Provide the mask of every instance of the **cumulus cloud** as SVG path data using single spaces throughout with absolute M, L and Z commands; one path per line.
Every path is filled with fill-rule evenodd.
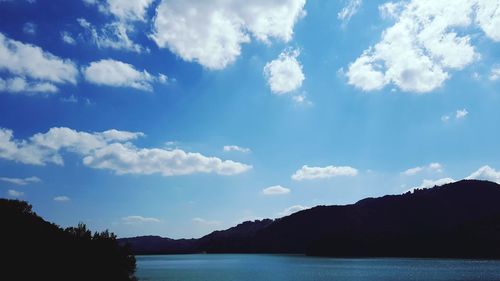
M 468 115 L 468 111 L 465 109 L 461 109 L 463 110 L 457 110 L 455 116 L 456 119 L 463 119 Z
M 271 186 L 266 188 L 262 190 L 262 193 L 265 195 L 282 195 L 290 193 L 290 189 L 287 188 L 280 185 L 274 185 L 276 186 Z
M 165 176 L 186 175 L 196 173 L 216 173 L 220 175 L 232 175 L 242 173 L 251 169 L 251 166 L 229 160 L 222 160 L 216 157 L 208 157 L 198 153 L 186 152 L 180 149 L 168 150 L 156 148 L 151 149 L 145 148 L 137 148 L 130 144 L 114 143 L 98 149 L 83 158 L 84 164 L 92 168 L 113 170 L 118 174 L 144 174 L 146 175 L 158 173 Z
M 16 178 L 2 177 L 0 177 L 0 181 L 6 182 L 11 184 L 20 185 L 28 185 L 28 184 L 41 182 L 41 179 L 37 177 Z
M 209 69 L 222 69 L 234 62 L 241 52 L 241 44 L 251 42 L 251 36 L 262 42 L 269 42 L 272 37 L 287 42 L 291 40 L 295 23 L 305 14 L 304 7 L 306 0 L 284 0 L 250 1 L 237 0 L 219 1 L 174 0 L 170 1 L 162 0 L 156 10 L 156 16 L 154 20 L 154 30 L 151 37 L 160 48 L 167 48 L 187 61 L 194 61 Z
M 123 217 L 122 220 L 125 224 L 135 224 L 154 223 L 158 223 L 162 221 L 158 219 L 153 217 L 145 217 L 137 215 L 133 215 L 131 216 Z
M 75 45 L 76 43 L 75 39 L 73 37 L 69 32 L 64 31 L 62 32 L 61 33 L 61 40 L 65 43 L 71 45 Z
M 87 154 L 96 149 L 107 145 L 116 141 L 126 141 L 135 139 L 144 135 L 141 133 L 112 130 L 96 133 L 79 132 L 65 127 L 55 127 L 44 133 L 38 133 L 26 140 L 18 140 L 14 139 L 12 130 L 0 128 L 0 158 L 19 162 L 24 164 L 41 165 L 48 163 L 63 165 L 63 160 L 59 152 L 64 149 L 76 153 Z
M 83 73 L 86 80 L 91 83 L 99 85 L 103 85 L 117 87 L 129 87 L 141 90 L 152 91 L 152 87 L 151 83 L 155 81 L 162 82 L 164 79 L 166 82 L 166 76 L 162 74 L 158 77 L 154 77 L 145 70 L 141 71 L 137 70 L 134 66 L 120 61 L 109 59 L 104 59 L 99 61 L 93 62 L 87 67 L 83 68 Z
M 412 176 L 424 171 L 437 172 L 442 172 L 442 165 L 439 163 L 433 162 L 435 163 L 431 163 L 426 166 L 419 166 L 411 168 L 408 169 L 401 173 L 403 175 L 408 176 Z
M 52 128 L 46 133 L 39 133 L 34 135 L 26 140 L 15 140 L 12 131 L 7 129 L 0 129 L 0 158 L 33 165 L 44 165 L 48 163 L 60 165 L 64 164 L 61 152 L 65 151 L 75 153 L 82 157 L 83 164 L 91 168 L 111 170 L 118 174 L 141 174 L 146 175 L 158 173 L 166 176 L 185 175 L 195 173 L 215 173 L 221 175 L 232 175 L 242 173 L 249 170 L 252 166 L 229 160 L 224 160 L 214 157 L 208 157 L 198 153 L 186 152 L 179 149 L 169 150 L 157 148 L 139 148 L 129 142 L 145 135 L 143 133 L 113 130 L 91 133 L 78 131 L 63 127 L 61 128 Z
M 489 77 L 490 80 L 492 81 L 496 81 L 500 79 L 500 66 L 494 66 L 491 70 Z
M 24 194 L 24 192 L 19 191 L 11 189 L 10 188 L 7 192 L 8 196 L 17 198 L 18 197 L 22 197 Z
M 57 196 L 53 198 L 54 201 L 59 202 L 69 202 L 70 200 L 71 199 L 67 196 Z
M 145 21 L 146 10 L 153 1 L 154 0 L 137 0 L 133 1 L 127 0 L 107 0 L 108 9 L 110 13 L 123 20 L 136 20 Z
M 404 91 L 419 93 L 429 92 L 442 86 L 445 80 L 451 77 L 449 71 L 462 69 L 481 57 L 470 42 L 471 37 L 455 30 L 477 25 L 482 29 L 486 36 L 495 41 L 500 41 L 500 29 L 494 27 L 500 24 L 499 1 L 479 0 L 433 1 L 413 0 L 408 2 L 402 1 L 397 4 L 393 3 L 384 5 L 380 9 L 383 13 L 396 19 L 395 24 L 384 31 L 381 39 L 378 43 L 364 51 L 350 66 L 346 74 L 348 78 L 348 83 L 365 91 L 378 90 L 389 84 L 393 84 Z
M 404 7 L 405 3 L 403 2 L 386 2 L 378 7 L 379 12 L 382 18 L 388 19 L 393 18 L 397 18 L 398 16 L 401 12 Z
M 435 180 L 432 180 L 424 179 L 420 185 L 409 190 L 406 192 L 414 192 L 416 188 L 417 189 L 425 189 L 432 188 L 436 186 L 441 186 L 446 184 L 455 182 L 455 180 L 451 178 L 447 177 L 448 178 L 443 178 Z
M 25 79 L 27 78 L 21 77 L 15 77 L 11 78 L 5 79 L 0 78 L 0 91 L 8 92 L 13 93 L 19 93 L 26 94 L 30 95 L 36 93 L 45 93 L 49 94 L 58 92 L 57 86 L 49 82 L 43 82 L 29 81 Z
M 487 165 L 481 167 L 466 178 L 466 179 L 470 179 L 485 180 L 495 182 L 499 184 L 500 184 L 500 171 L 497 171 L 491 167 Z
M 304 165 L 301 169 L 297 170 L 292 176 L 291 179 L 298 181 L 305 180 L 320 179 L 341 176 L 355 176 L 358 174 L 358 170 L 354 168 L 347 166 L 337 166 L 315 167 L 311 167 Z
M 65 60 L 46 52 L 39 47 L 30 44 L 26 44 L 9 38 L 0 32 L 0 70 L 7 72 L 8 77 L 0 78 L 0 91 L 10 92 L 19 93 L 17 92 L 28 93 L 43 92 L 47 93 L 59 91 L 56 84 L 76 84 L 77 81 L 78 71 L 74 63 L 70 60 Z
M 454 116 L 456 120 L 464 119 L 469 113 L 465 108 L 463 109 L 455 110 L 457 111 L 453 114 L 448 114 L 444 115 L 441 117 L 441 121 L 446 122 L 450 121 L 450 119 Z
M 346 24 L 358 11 L 362 3 L 362 0 L 347 0 L 347 3 L 337 15 L 337 18 L 343 22 L 343 24 Z
M 299 50 L 288 49 L 282 52 L 277 59 L 267 63 L 264 68 L 264 74 L 270 87 L 272 92 L 276 94 L 285 94 L 296 90 L 301 87 L 302 84 L 305 77 L 303 73 L 301 63 L 296 59 L 300 54 Z
M 251 152 L 251 149 L 243 147 L 242 147 L 235 145 L 227 145 L 223 147 L 223 150 L 226 152 L 236 151 L 237 152 L 247 153 Z
M 307 209 L 309 209 L 309 207 L 301 205 L 293 205 L 278 213 L 278 216 L 281 217 L 287 216 L 300 211 Z

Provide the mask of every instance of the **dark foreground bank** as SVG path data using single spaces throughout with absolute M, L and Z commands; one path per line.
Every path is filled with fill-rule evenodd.
M 28 203 L 21 201 L 0 199 L 0 220 L 1 224 L 0 239 L 0 253 L 2 262 L 0 274 L 0 280 L 124 280 L 136 280 L 134 276 L 136 260 L 129 247 L 119 245 L 114 234 L 107 231 L 93 234 L 82 223 L 76 227 L 63 229 L 56 225 L 45 221 L 34 212 Z
M 429 189 L 419 190 L 400 195 L 391 195 L 378 198 L 368 198 L 351 205 L 339 206 L 319 206 L 278 219 L 246 222 L 223 231 L 216 231 L 199 239 L 186 239 L 176 240 L 154 236 L 149 236 L 121 239 L 119 243 L 130 243 L 134 252 L 140 254 L 218 253 L 290 253 L 317 256 L 358 257 L 432 257 L 500 259 L 500 185 L 491 182 L 472 180 L 465 180 Z

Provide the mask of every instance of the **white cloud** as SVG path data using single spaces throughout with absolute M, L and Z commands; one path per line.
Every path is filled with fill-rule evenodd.
M 83 0 L 84 3 L 88 5 L 93 5 L 97 6 L 98 10 L 105 14 L 110 14 L 114 16 L 118 19 L 122 21 L 146 21 L 146 12 L 153 0 L 136 0 L 132 1 L 128 0 Z
M 127 0 L 106 0 L 109 8 L 109 12 L 119 18 L 123 20 L 138 20 L 145 21 L 146 10 L 153 1 L 154 0 L 137 0 L 133 1 Z
M 287 188 L 280 185 L 274 185 L 276 186 L 271 186 L 266 188 L 262 190 L 262 193 L 265 195 L 282 195 L 290 193 L 290 189 Z
M 77 81 L 78 71 L 74 63 L 70 60 L 62 59 L 44 51 L 39 47 L 13 40 L 0 33 L 0 71 L 6 71 L 10 77 L 0 78 L 0 91 L 15 92 L 56 92 L 58 89 L 54 83 L 59 84 L 69 83 L 75 85 Z
M 32 35 L 36 33 L 36 29 L 37 27 L 35 24 L 31 22 L 28 22 L 23 25 L 23 32 L 27 34 L 31 34 Z
M 347 23 L 358 11 L 360 7 L 362 4 L 362 0 L 347 0 L 347 3 L 337 15 L 337 18 L 342 21 L 343 21 L 343 24 Z
M 466 178 L 466 179 L 470 179 L 485 180 L 495 182 L 499 184 L 500 184 L 500 171 L 496 171 L 496 170 L 487 165 L 481 167 Z
M 151 37 L 160 48 L 167 48 L 187 61 L 194 61 L 209 69 L 222 69 L 234 62 L 241 52 L 241 44 L 251 42 L 251 35 L 258 40 L 267 43 L 272 37 L 287 42 L 291 40 L 295 23 L 305 14 L 303 10 L 306 0 L 282 0 L 248 1 L 238 0 L 216 1 L 177 0 L 167 1 L 163 0 L 157 8 L 154 23 L 154 30 Z
M 450 120 L 450 116 L 448 115 L 444 115 L 441 117 L 441 121 L 446 122 Z
M 403 175 L 408 176 L 412 176 L 424 171 L 435 172 L 442 172 L 442 165 L 439 163 L 433 162 L 435 163 L 430 163 L 429 165 L 425 166 L 419 166 L 411 168 L 408 169 L 401 173 Z
M 37 177 L 16 178 L 1 177 L 0 176 L 0 181 L 2 181 L 13 184 L 18 185 L 27 185 L 31 183 L 36 183 L 41 182 L 41 179 Z
M 86 31 L 86 35 L 90 41 L 94 43 L 98 48 L 109 48 L 119 50 L 124 50 L 136 52 L 138 53 L 147 52 L 148 50 L 136 43 L 131 40 L 128 35 L 128 32 L 132 32 L 134 29 L 133 25 L 129 23 L 117 21 L 104 24 L 99 30 L 96 27 L 86 20 L 82 18 L 77 19 L 77 20 L 81 27 Z
M 428 166 L 428 168 L 434 171 L 441 172 L 442 172 L 442 165 L 440 163 L 434 162 L 435 163 L 430 163 Z
M 82 70 L 86 80 L 94 84 L 111 86 L 116 87 L 129 87 L 141 90 L 152 91 L 152 82 L 162 80 L 164 75 L 159 78 L 154 77 L 145 70 L 141 71 L 135 69 L 133 65 L 110 59 L 104 59 L 99 61 L 93 62 Z
M 167 75 L 160 73 L 158 75 L 158 82 L 162 84 L 167 84 L 169 81 L 168 77 L 167 76 Z
M 227 145 L 223 147 L 223 150 L 226 152 L 236 151 L 238 152 L 247 153 L 251 152 L 251 149 L 243 147 L 242 147 L 235 145 Z
M 56 93 L 58 90 L 57 86 L 52 83 L 48 82 L 40 82 L 28 81 L 23 77 L 14 77 L 12 78 L 4 79 L 0 78 L 0 92 L 5 91 L 3 92 L 18 93 L 26 94 L 41 93 Z
M 7 192 L 7 194 L 11 197 L 22 197 L 24 194 L 24 192 L 17 191 L 12 189 L 9 189 Z
M 500 41 L 500 29 L 494 27 L 500 23 L 499 1 L 480 0 L 435 1 L 413 0 L 412 1 L 387 4 L 379 9 L 385 14 L 397 18 L 395 24 L 383 31 L 381 41 L 369 48 L 349 66 L 347 73 L 348 83 L 365 91 L 378 90 L 391 83 L 404 91 L 419 93 L 429 92 L 443 85 L 444 81 L 451 77 L 449 70 L 460 70 L 480 58 L 470 40 L 470 36 L 459 33 L 455 30 L 469 27 L 474 23 L 479 25 L 488 37 L 496 41 Z
M 401 173 L 404 175 L 415 175 L 421 172 L 424 169 L 421 167 L 415 167 L 413 168 L 408 169 L 405 171 Z
M 490 73 L 489 78 L 492 81 L 496 81 L 500 79 L 500 66 L 496 66 L 492 68 Z
M 456 119 L 461 119 L 465 118 L 468 114 L 468 111 L 465 109 L 461 109 L 463 110 L 457 110 L 455 115 Z
M 304 104 L 302 103 L 306 102 L 306 97 L 303 95 L 296 95 L 298 96 L 293 96 L 293 98 L 292 98 L 295 102 L 299 104 Z
M 305 206 L 299 205 L 294 205 L 287 208 L 281 212 L 278 213 L 278 216 L 281 217 L 287 216 L 300 211 L 307 209 L 309 209 L 310 208 Z
M 441 186 L 446 184 L 455 182 L 455 180 L 451 178 L 447 177 L 448 178 L 443 178 L 435 180 L 432 180 L 424 179 L 420 185 L 409 190 L 406 192 L 414 192 L 416 188 L 417 189 L 426 189 L 431 188 L 437 186 Z
M 86 4 L 96 6 L 100 12 L 113 17 L 112 21 L 103 25 L 100 29 L 96 27 L 86 20 L 82 18 L 78 19 L 79 24 L 86 30 L 89 35 L 91 40 L 100 48 L 108 48 L 131 51 L 139 53 L 144 52 L 149 52 L 149 49 L 145 48 L 139 44 L 135 43 L 129 36 L 129 33 L 134 32 L 135 27 L 134 24 L 137 21 L 147 22 L 147 10 L 154 0 L 136 0 L 132 1 L 128 0 L 83 0 Z
M 500 26 L 500 4 L 498 1 L 490 0 L 476 0 L 471 2 L 476 5 L 476 17 L 475 22 L 479 25 L 486 35 L 492 39 L 497 42 L 500 41 L 500 29 L 497 27 Z
M 292 176 L 291 179 L 298 181 L 303 180 L 320 179 L 333 177 L 340 176 L 355 176 L 358 174 L 358 170 L 354 168 L 347 166 L 341 166 L 311 167 L 304 165 L 301 169 L 297 170 Z
M 150 174 L 159 173 L 165 176 L 186 175 L 196 173 L 216 173 L 220 175 L 232 175 L 245 172 L 252 168 L 251 166 L 229 160 L 224 160 L 214 157 L 207 157 L 199 153 L 186 152 L 179 149 L 167 150 L 155 148 L 151 149 L 143 148 L 137 148 L 130 144 L 114 143 L 98 149 L 91 154 L 84 157 L 83 162 L 87 166 L 99 169 L 109 169 L 114 171 L 118 174 Z
M 387 19 L 392 18 L 396 18 L 400 15 L 405 3 L 403 2 L 386 2 L 378 7 L 381 17 Z
M 75 39 L 72 36 L 69 32 L 64 31 L 62 32 L 61 33 L 61 40 L 65 43 L 71 45 L 75 45 L 76 43 Z
M 153 217 L 145 217 L 137 215 L 133 215 L 131 216 L 123 217 L 122 220 L 125 224 L 135 224 L 154 223 L 158 223 L 162 221 L 158 219 Z
M 208 220 L 201 218 L 197 217 L 192 219 L 193 222 L 200 225 L 211 226 L 218 226 L 222 224 L 222 222 L 217 220 Z
M 69 202 L 70 200 L 70 198 L 66 196 L 57 196 L 53 198 L 54 201 L 59 202 Z
M 33 165 L 44 165 L 48 163 L 63 165 L 62 151 L 75 153 L 82 156 L 84 165 L 98 169 L 108 169 L 120 174 L 141 174 L 146 175 L 158 173 L 165 176 L 184 175 L 195 173 L 215 173 L 221 175 L 233 175 L 248 171 L 252 166 L 229 160 L 224 160 L 214 157 L 208 157 L 198 153 L 186 152 L 179 149 L 168 150 L 157 148 L 138 148 L 129 142 L 144 135 L 143 133 L 113 130 L 91 133 L 77 131 L 65 127 L 61 128 L 52 128 L 46 133 L 36 134 L 26 140 L 14 140 L 12 131 L 7 129 L 0 129 L 0 158 Z
M 270 87 L 272 92 L 276 94 L 285 94 L 296 90 L 301 87 L 302 84 L 305 77 L 303 73 L 301 63 L 296 59 L 300 54 L 300 50 L 287 49 L 282 52 L 277 59 L 267 63 L 264 68 L 264 74 Z
M 250 216 L 245 216 L 235 221 L 236 224 L 238 224 L 249 221 L 257 221 L 265 219 L 266 218 L 258 216 L 252 215 L 248 215 Z

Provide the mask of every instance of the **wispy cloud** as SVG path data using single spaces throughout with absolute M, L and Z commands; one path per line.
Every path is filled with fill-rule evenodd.
M 341 23 L 345 26 L 350 20 L 358 11 L 362 4 L 362 0 L 347 0 L 347 3 L 337 15 L 337 18 L 343 22 Z
M 300 211 L 304 210 L 309 209 L 309 207 L 301 205 L 294 205 L 292 206 L 291 206 L 282 211 L 277 214 L 280 217 L 287 216 Z
M 266 188 L 262 190 L 262 193 L 265 195 L 282 195 L 290 193 L 290 189 L 282 186 L 280 185 L 274 185 L 276 186 L 271 186 Z
M 412 176 L 425 171 L 432 172 L 442 172 L 442 166 L 440 163 L 434 162 L 435 163 L 431 163 L 425 166 L 419 166 L 407 169 L 400 174 L 407 176 Z
M 0 181 L 2 181 L 13 184 L 18 185 L 27 185 L 31 183 L 34 183 L 41 182 L 41 179 L 37 177 L 16 178 L 3 177 L 0 177 Z
M 131 216 L 123 217 L 122 220 L 125 224 L 136 224 L 153 223 L 157 223 L 161 222 L 161 220 L 153 217 L 145 217 L 138 215 L 133 215 Z
M 69 202 L 70 200 L 71 199 L 67 196 L 57 196 L 53 198 L 54 201 L 59 202 Z
M 223 150 L 226 152 L 236 151 L 237 152 L 247 153 L 251 152 L 251 149 L 249 148 L 242 147 L 235 145 L 227 145 L 223 147 Z
M 297 170 L 292 176 L 292 179 L 297 181 L 306 180 L 321 179 L 334 177 L 341 176 L 355 176 L 358 174 L 358 170 L 354 168 L 347 166 L 337 166 L 315 167 L 311 167 L 304 165 L 301 169 Z
M 192 219 L 193 222 L 200 225 L 211 226 L 219 226 L 223 223 L 221 221 L 217 220 L 209 220 L 198 217 Z
M 10 188 L 7 192 L 8 196 L 17 198 L 18 197 L 22 197 L 24 194 L 24 192 L 19 191 L 11 189 Z

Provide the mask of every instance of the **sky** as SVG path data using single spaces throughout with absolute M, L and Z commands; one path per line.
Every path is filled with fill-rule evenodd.
M 246 220 L 276 218 L 318 205 L 350 204 L 364 198 L 404 193 L 414 188 L 426 188 L 462 179 L 483 179 L 500 183 L 500 110 L 500 0 L 408 0 L 404 1 L 208 0 L 0 0 L 0 197 L 29 201 L 39 215 L 66 228 L 83 221 L 92 230 L 110 229 L 120 237 L 155 235 L 173 238 L 200 237 L 215 230 L 228 228 Z

